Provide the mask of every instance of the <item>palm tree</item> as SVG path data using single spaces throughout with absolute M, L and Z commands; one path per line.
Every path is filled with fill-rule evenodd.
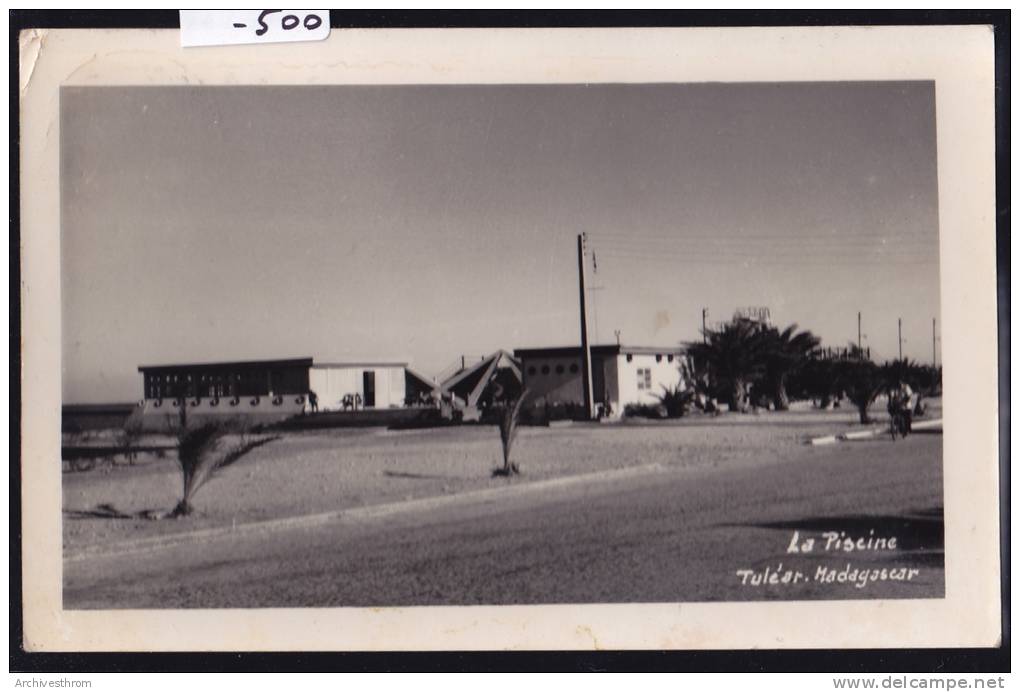
M 751 384 L 761 380 L 766 371 L 767 335 L 765 325 L 745 318 L 736 318 L 717 330 L 705 329 L 705 341 L 687 343 L 687 350 L 698 367 L 706 367 L 712 384 L 723 389 L 731 411 L 747 412 L 747 397 Z
M 888 383 L 888 379 L 882 368 L 871 361 L 863 358 L 858 360 L 849 359 L 838 363 L 839 379 L 843 386 L 850 401 L 857 407 L 861 424 L 867 424 L 872 422 L 868 409 Z
M 882 368 L 890 385 L 895 385 L 901 383 L 905 383 L 917 390 L 920 386 L 920 366 L 914 361 L 908 358 L 904 358 L 886 362 Z
M 776 410 L 789 410 L 789 398 L 786 385 L 787 377 L 802 366 L 819 346 L 821 340 L 808 330 L 797 332 L 797 324 L 792 324 L 781 332 L 773 326 L 764 331 L 765 345 L 766 382 Z
M 841 391 L 839 378 L 841 374 L 839 362 L 829 357 L 816 353 L 790 375 L 790 385 L 795 391 L 797 396 L 814 400 L 817 406 L 822 409 L 828 408 L 832 402 L 838 398 Z

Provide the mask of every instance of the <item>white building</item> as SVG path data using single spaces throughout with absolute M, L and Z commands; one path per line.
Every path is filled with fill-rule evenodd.
M 597 407 L 608 404 L 610 415 L 620 416 L 627 405 L 656 405 L 665 388 L 675 388 L 681 381 L 681 361 L 684 351 L 678 347 L 641 347 L 614 345 L 591 346 L 593 397 Z M 584 407 L 582 353 L 580 347 L 553 348 L 516 349 L 513 354 L 521 363 L 525 386 L 532 406 L 561 407 Z
M 148 429 L 166 430 L 178 421 L 184 406 L 190 419 L 242 418 L 259 423 L 273 423 L 312 411 L 331 411 L 398 408 L 420 405 L 439 392 L 436 384 L 412 370 L 404 362 L 316 362 L 310 357 L 285 359 L 139 366 L 143 379 L 143 425 Z
M 412 370 L 404 362 L 315 362 L 309 369 L 309 389 L 316 394 L 319 411 L 371 408 L 402 408 L 419 395 L 429 395 L 437 386 L 426 378 Z

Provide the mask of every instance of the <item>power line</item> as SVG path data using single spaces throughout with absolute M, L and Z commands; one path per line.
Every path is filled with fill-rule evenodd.
M 610 232 L 599 232 L 597 239 L 653 240 L 660 241 L 673 241 L 684 238 L 745 240 L 750 239 L 789 239 L 848 240 L 874 238 L 894 239 L 915 237 L 930 240 L 938 240 L 938 234 L 925 231 L 897 230 L 889 231 L 855 232 L 851 234 L 844 232 L 772 233 L 747 232 L 741 231 L 739 235 L 727 235 L 719 233 L 693 233 L 685 231 L 678 231 L 674 234 L 640 232 L 636 233 Z
M 877 265 L 938 266 L 938 258 L 927 259 L 912 257 L 901 258 L 887 255 L 868 258 L 861 257 L 801 256 L 796 258 L 766 257 L 759 255 L 742 255 L 683 253 L 638 254 L 632 253 L 616 253 L 603 250 L 603 255 L 622 259 L 692 265 L 709 264 L 772 266 L 830 266 L 834 264 L 872 266 Z
M 640 241 L 601 241 L 598 246 L 604 250 L 619 250 L 662 251 L 696 249 L 723 250 L 737 250 L 744 249 L 756 251 L 769 248 L 783 248 L 809 249 L 816 251 L 862 250 L 908 252 L 937 251 L 937 247 L 931 243 L 871 242 L 817 242 L 801 240 L 795 241 L 768 241 L 758 242 L 742 240 L 738 241 L 697 241 L 684 239 L 666 243 L 648 243 Z
M 819 259 L 828 261 L 855 260 L 878 260 L 882 259 L 901 260 L 913 260 L 927 262 L 939 260 L 938 256 L 933 254 L 910 252 L 812 252 L 794 248 L 778 250 L 774 248 L 770 250 L 752 251 L 716 251 L 697 249 L 686 251 L 666 251 L 656 252 L 648 251 L 602 250 L 603 257 L 630 257 L 677 258 L 682 259 L 690 257 L 717 258 L 731 259 L 735 258 L 792 259 Z
M 907 243 L 935 245 L 935 239 L 920 237 L 888 236 L 835 236 L 831 237 L 821 236 L 757 236 L 753 235 L 741 236 L 705 236 L 684 234 L 669 238 L 650 238 L 639 236 L 611 236 L 599 238 L 600 244 L 623 243 L 666 244 L 695 241 L 704 242 L 731 243 L 766 242 L 772 243 L 781 242 L 801 243 L 808 242 L 832 244 L 837 243 L 847 244 L 862 243 L 874 244 L 879 243 Z
M 627 256 L 684 257 L 693 255 L 713 257 L 771 257 L 838 258 L 844 257 L 918 259 L 938 259 L 939 255 L 933 252 L 871 248 L 840 248 L 770 247 L 744 247 L 738 248 L 708 248 L 700 247 L 659 249 L 643 248 L 603 248 L 600 253 L 603 257 L 610 256 Z
M 622 238 L 600 240 L 599 245 L 602 254 L 651 255 L 659 256 L 695 255 L 760 256 L 771 253 L 795 253 L 800 257 L 841 257 L 847 255 L 863 255 L 869 257 L 903 257 L 914 258 L 937 257 L 938 249 L 934 244 L 904 241 L 880 242 L 856 240 L 829 240 L 796 238 L 781 241 L 758 239 L 722 239 L 714 238 L 701 241 L 687 238 L 673 239 L 668 242 L 650 242 L 641 239 Z

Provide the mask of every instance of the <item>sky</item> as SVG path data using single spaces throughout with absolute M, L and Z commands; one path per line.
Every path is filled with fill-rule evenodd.
M 880 360 L 898 355 L 898 320 L 902 320 L 903 354 L 924 363 L 932 360 L 932 319 L 939 316 L 938 219 L 934 85 L 930 82 L 861 83 L 410 86 L 63 87 L 61 91 L 61 261 L 63 398 L 68 404 L 140 399 L 139 365 L 310 356 L 322 361 L 403 360 L 430 377 L 497 349 L 579 344 L 576 237 L 587 234 L 589 329 L 595 342 L 663 346 L 699 339 L 703 308 L 711 325 L 750 305 L 768 307 L 775 323 L 809 329 L 833 347 L 857 340 L 857 312 L 861 312 L 863 341 Z

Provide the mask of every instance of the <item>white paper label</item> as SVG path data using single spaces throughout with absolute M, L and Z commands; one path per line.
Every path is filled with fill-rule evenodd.
M 212 10 L 206 11 L 180 10 L 181 43 L 183 47 L 324 40 L 330 35 L 329 10 Z

